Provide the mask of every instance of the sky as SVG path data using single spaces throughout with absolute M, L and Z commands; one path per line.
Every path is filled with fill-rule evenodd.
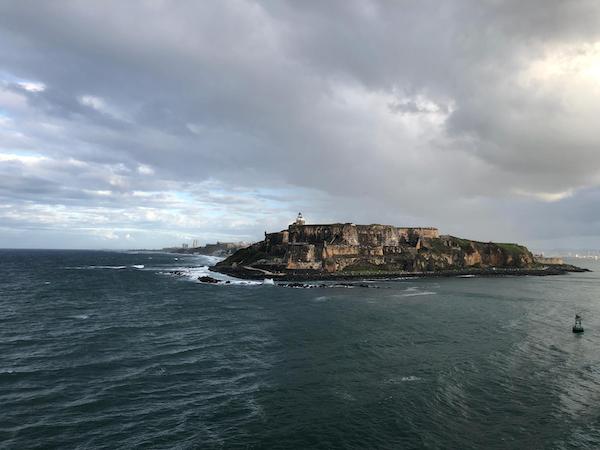
M 313 1 L 64 1 L 0 0 L 0 248 L 157 248 L 192 241 L 257 241 L 268 231 L 284 229 L 301 210 L 309 223 L 349 222 L 438 227 L 442 233 L 486 241 L 519 242 L 536 249 L 600 247 L 600 4 L 597 0 Z

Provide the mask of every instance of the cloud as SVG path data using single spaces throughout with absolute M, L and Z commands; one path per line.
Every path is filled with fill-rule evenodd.
M 313 221 L 378 222 L 437 225 L 445 232 L 483 239 L 535 241 L 539 220 L 526 212 L 534 210 L 548 219 L 567 204 L 587 204 L 600 183 L 600 138 L 595 125 L 600 109 L 600 7 L 595 1 L 465 2 L 425 2 L 340 1 L 323 3 L 303 2 L 107 2 L 94 4 L 60 1 L 32 6 L 27 2 L 0 3 L 0 197 L 5 228 L 26 227 L 32 232 L 46 233 L 50 216 L 53 229 L 65 243 L 74 226 L 96 246 L 99 236 L 128 236 L 145 246 L 162 245 L 181 236 L 257 239 L 264 229 L 281 229 L 301 210 Z M 565 223 L 544 234 L 547 239 L 568 239 L 573 229 Z M 581 217 L 581 229 L 588 229 L 590 218 Z

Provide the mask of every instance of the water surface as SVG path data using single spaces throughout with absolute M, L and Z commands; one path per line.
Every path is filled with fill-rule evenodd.
M 598 272 L 549 277 L 462 278 L 405 280 L 372 283 L 376 288 L 293 289 L 250 283 L 207 285 L 194 282 L 211 260 L 201 257 L 160 254 L 68 251 L 0 251 L 0 446 L 13 449 L 56 448 L 488 448 L 596 448 L 600 447 L 600 264 L 587 263 Z M 570 329 L 576 311 L 584 315 L 585 334 L 573 335 Z M 176 268 L 187 274 L 179 279 L 165 273 Z

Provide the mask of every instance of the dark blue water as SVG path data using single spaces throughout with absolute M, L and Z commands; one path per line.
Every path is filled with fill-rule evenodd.
M 0 250 L 0 447 L 13 449 L 84 448 L 462 448 L 600 448 L 600 272 L 552 277 L 465 278 L 379 282 L 380 289 L 297 289 L 249 284 L 214 286 L 189 281 L 203 272 L 207 259 L 159 254 Z M 586 332 L 579 337 L 570 330 L 575 312 L 583 313 Z M 173 268 L 186 268 L 187 277 L 177 278 L 163 273 Z

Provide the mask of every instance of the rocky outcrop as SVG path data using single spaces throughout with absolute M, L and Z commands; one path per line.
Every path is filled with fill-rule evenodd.
M 542 270 L 528 249 L 522 245 L 472 241 L 447 235 L 441 236 L 436 228 L 405 228 L 386 225 L 358 225 L 348 224 L 304 225 L 293 224 L 281 232 L 265 234 L 265 239 L 239 251 L 216 265 L 212 270 L 247 277 L 259 277 L 265 274 L 283 279 L 342 277 L 360 277 L 391 274 L 414 274 L 452 272 L 469 273 L 475 271 L 498 271 Z

